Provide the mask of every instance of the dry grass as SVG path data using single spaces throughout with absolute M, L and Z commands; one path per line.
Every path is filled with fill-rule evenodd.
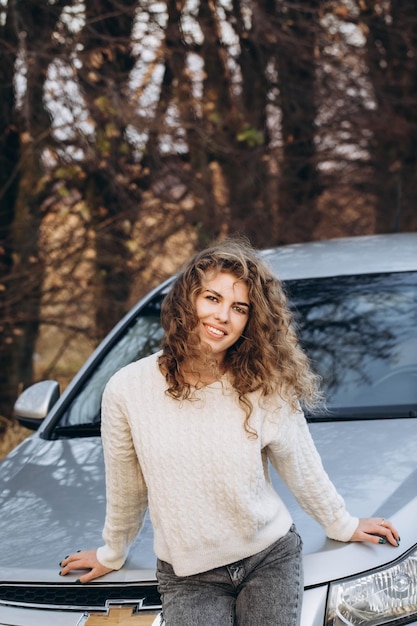
M 34 431 L 22 427 L 16 420 L 9 420 L 1 416 L 0 417 L 0 460 L 3 460 L 8 453 L 12 450 L 28 436 Z

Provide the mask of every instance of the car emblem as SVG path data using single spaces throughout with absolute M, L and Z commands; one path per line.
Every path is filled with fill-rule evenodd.
M 90 613 L 87 619 L 82 626 L 152 626 L 160 611 L 144 612 L 138 612 L 138 604 L 128 605 L 123 604 L 110 607 L 107 613 L 105 614 Z

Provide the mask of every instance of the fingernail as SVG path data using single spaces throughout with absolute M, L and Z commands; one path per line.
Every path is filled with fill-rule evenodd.
M 78 580 L 75 580 L 75 584 L 82 584 L 80 579 L 76 579 Z
M 400 539 L 398 539 L 397 542 L 397 546 L 400 546 Z
M 60 570 L 59 575 L 62 576 L 62 571 L 61 572 Z
M 379 540 L 379 544 L 385 544 L 387 542 L 386 538 L 381 537 Z
M 77 553 L 81 552 L 81 550 L 77 550 Z
M 68 555 L 64 557 L 64 560 L 68 558 L 70 556 Z
M 60 567 L 62 567 L 62 560 L 59 564 Z

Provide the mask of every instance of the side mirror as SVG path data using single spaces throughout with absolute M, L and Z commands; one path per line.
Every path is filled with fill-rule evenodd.
M 17 399 L 14 405 L 14 414 L 21 425 L 32 430 L 37 430 L 48 413 L 60 396 L 60 390 L 58 381 L 42 381 L 32 385 L 23 391 Z

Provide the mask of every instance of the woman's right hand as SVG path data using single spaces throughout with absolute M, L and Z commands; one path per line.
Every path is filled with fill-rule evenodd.
M 87 583 L 112 571 L 112 569 L 107 568 L 98 561 L 95 550 L 90 550 L 88 551 L 80 551 L 66 557 L 60 564 L 61 568 L 60 575 L 64 576 L 74 570 L 90 570 L 89 572 L 81 576 L 76 582 Z

